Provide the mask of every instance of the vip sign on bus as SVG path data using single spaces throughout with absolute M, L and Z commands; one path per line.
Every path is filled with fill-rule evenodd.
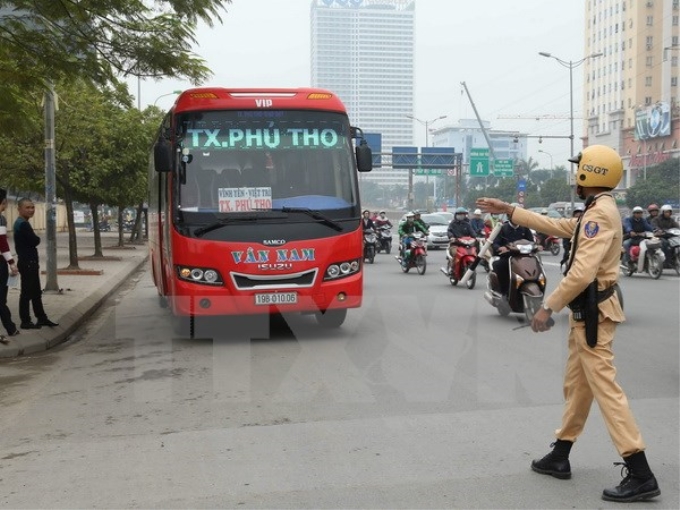
M 242 212 L 260 210 L 271 210 L 272 206 L 272 191 L 271 187 L 252 187 L 248 188 L 218 188 L 219 206 L 219 212 Z

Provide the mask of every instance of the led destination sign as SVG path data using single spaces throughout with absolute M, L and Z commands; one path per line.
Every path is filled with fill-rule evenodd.
M 278 149 L 314 148 L 323 149 L 344 148 L 344 139 L 336 130 L 329 128 L 288 128 L 284 129 L 274 128 L 235 128 L 225 129 L 217 128 L 215 129 L 187 129 L 187 147 L 204 150 L 229 149 L 255 149 L 259 148 Z

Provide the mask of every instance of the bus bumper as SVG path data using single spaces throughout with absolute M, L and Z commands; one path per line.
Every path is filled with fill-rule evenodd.
M 317 287 L 268 290 L 255 290 L 241 291 L 231 294 L 225 286 L 211 287 L 178 280 L 174 282 L 174 295 L 167 296 L 170 308 L 175 316 L 193 316 L 248 315 L 284 313 L 288 312 L 311 313 L 333 309 L 356 308 L 361 306 L 362 300 L 363 275 L 359 274 L 334 281 L 324 282 Z M 267 300 L 271 300 L 273 295 L 283 298 L 280 303 L 267 304 Z

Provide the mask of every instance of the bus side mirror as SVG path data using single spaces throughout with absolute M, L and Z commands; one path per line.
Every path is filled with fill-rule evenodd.
M 371 149 L 363 139 L 356 148 L 356 153 L 357 167 L 359 172 L 368 172 L 372 170 L 373 166 L 373 158 Z
M 171 145 L 168 141 L 161 138 L 154 145 L 154 167 L 157 172 L 170 172 L 172 169 L 172 150 Z

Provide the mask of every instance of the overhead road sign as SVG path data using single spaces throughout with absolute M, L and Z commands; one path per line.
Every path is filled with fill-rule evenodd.
M 490 172 L 489 167 L 489 148 L 470 148 L 470 160 L 469 173 L 470 177 L 488 177 Z
M 511 159 L 498 159 L 494 161 L 494 172 L 493 172 L 496 177 L 512 177 L 514 174 L 514 161 Z

